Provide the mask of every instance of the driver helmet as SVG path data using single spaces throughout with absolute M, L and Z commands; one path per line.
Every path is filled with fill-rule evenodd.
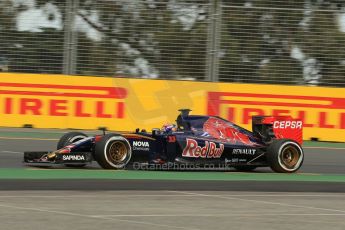
M 166 133 L 171 132 L 172 132 L 177 130 L 177 126 L 174 124 L 166 124 L 164 125 L 163 125 L 161 129 L 163 132 L 168 132 Z

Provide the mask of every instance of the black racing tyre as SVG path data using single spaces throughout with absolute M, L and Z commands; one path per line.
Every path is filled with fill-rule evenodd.
M 304 155 L 303 150 L 300 145 L 296 142 L 292 140 L 288 139 L 280 139 L 278 140 L 274 140 L 270 145 L 267 150 L 267 160 L 272 170 L 279 173 L 292 173 L 297 171 L 302 165 L 304 159 Z
M 60 149 L 70 144 L 85 138 L 87 135 L 83 133 L 79 132 L 70 132 L 68 133 L 67 133 L 62 136 L 57 144 L 57 149 Z
M 240 166 L 234 166 L 234 167 L 237 171 L 244 172 L 249 172 L 254 170 L 258 167 L 257 166 L 251 165 L 244 165 Z
M 132 154 L 132 150 L 130 145 L 127 139 L 120 135 L 116 134 L 105 134 L 99 142 L 96 142 L 95 151 L 95 158 L 101 167 L 105 169 L 121 169 L 125 167 L 131 159 Z
M 79 132 L 70 132 L 68 133 L 67 133 L 62 136 L 57 144 L 57 149 L 60 149 L 70 144 L 80 140 L 86 137 L 87 137 L 87 135 L 83 133 Z M 86 164 L 65 164 L 65 166 L 70 167 L 77 168 L 86 166 Z

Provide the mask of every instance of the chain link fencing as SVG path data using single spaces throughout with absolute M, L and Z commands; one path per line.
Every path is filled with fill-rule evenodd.
M 39 5 L 33 0 L 22 1 L 16 0 L 0 0 L 0 70 L 12 72 L 37 73 L 62 73 L 64 38 L 64 13 L 66 7 L 64 3 L 58 2 L 53 3 L 48 1 L 46 3 Z
M 0 0 L 0 70 L 12 72 L 69 74 L 80 75 L 134 77 L 254 83 L 268 83 L 333 86 L 345 87 L 345 2 L 333 0 L 242 0 L 238 1 L 212 0 L 100 0 L 96 1 L 82 0 L 49 1 L 45 0 Z
M 288 1 L 247 1 L 243 4 L 236 4 L 230 3 L 222 5 L 221 30 L 220 34 L 221 40 L 220 53 L 219 81 L 228 81 L 262 83 L 303 84 L 337 86 L 345 86 L 345 9 L 339 1 L 332 1 L 290 0 Z

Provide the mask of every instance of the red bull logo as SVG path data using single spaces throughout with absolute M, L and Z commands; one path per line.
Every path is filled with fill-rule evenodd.
M 202 147 L 198 145 L 197 141 L 196 140 L 187 138 L 186 141 L 186 146 L 183 151 L 182 155 L 183 157 L 206 158 L 219 158 L 221 157 L 224 150 L 224 145 L 222 144 L 219 145 L 219 148 L 217 148 L 215 143 L 211 142 L 205 141 L 205 146 Z

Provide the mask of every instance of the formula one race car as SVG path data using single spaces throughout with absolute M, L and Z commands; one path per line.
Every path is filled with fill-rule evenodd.
M 160 169 L 183 169 L 192 168 L 199 169 L 205 167 L 230 167 L 243 171 L 250 171 L 258 167 L 271 167 L 275 172 L 290 173 L 297 171 L 303 163 L 304 155 L 302 148 L 302 122 L 288 117 L 256 116 L 252 117 L 252 132 L 238 126 L 231 122 L 215 116 L 189 115 L 190 109 L 182 109 L 177 117 L 176 124 L 166 125 L 161 129 L 154 129 L 150 132 L 136 130 L 135 132 L 121 133 L 112 133 L 87 137 L 89 136 L 79 132 L 70 132 L 62 136 L 57 145 L 57 150 L 50 152 L 24 152 L 24 162 L 30 165 L 37 166 L 57 164 L 63 164 L 71 167 L 76 166 L 81 167 L 95 160 L 103 169 L 116 169 L 129 168 L 134 165 L 161 166 Z M 150 170 L 156 167 L 149 167 Z

